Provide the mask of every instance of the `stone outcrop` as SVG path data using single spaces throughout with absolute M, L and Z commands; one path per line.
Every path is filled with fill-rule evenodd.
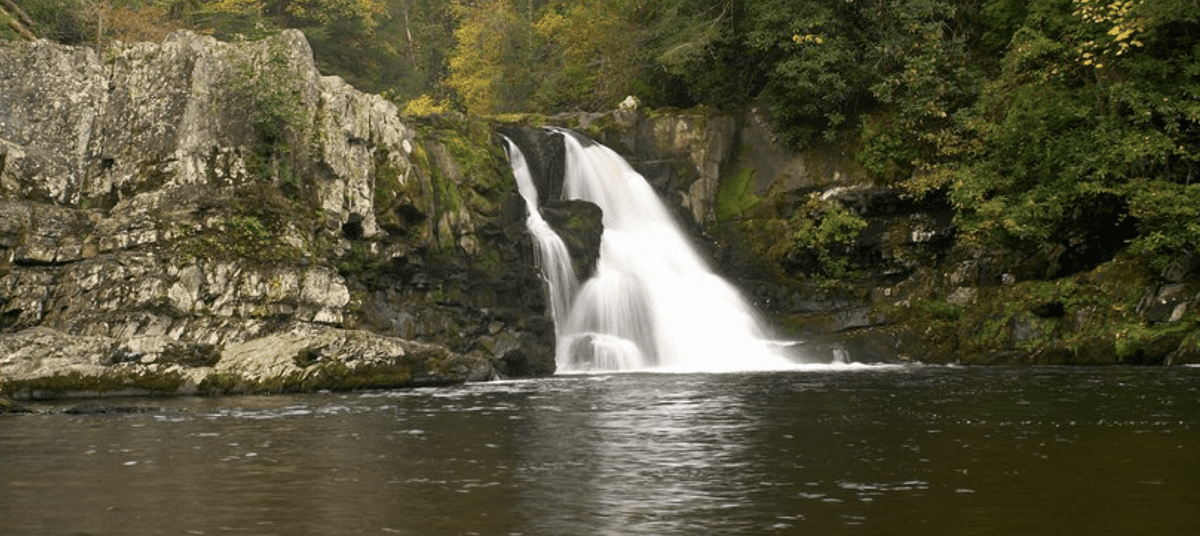
M 488 360 L 456 354 L 443 347 L 404 340 L 357 330 L 347 330 L 309 323 L 298 323 L 269 335 L 223 345 L 187 342 L 166 336 L 137 336 L 120 340 L 102 336 L 75 336 L 41 326 L 0 339 L 0 375 L 5 378 L 5 391 L 12 396 L 26 398 L 111 395 L 268 393 L 325 389 L 352 389 L 445 384 L 492 379 L 494 372 Z
M 577 280 L 582 282 L 593 275 L 600 254 L 600 242 L 603 231 L 603 213 L 599 206 L 587 201 L 563 199 L 563 185 L 566 162 L 563 134 L 559 129 L 535 128 L 528 126 L 500 125 L 497 130 L 518 146 L 524 156 L 538 194 L 538 206 L 541 215 L 547 223 L 563 240 L 571 257 Z
M 0 345 L 0 388 L 50 394 L 54 389 L 24 387 L 68 375 L 68 384 L 109 392 L 126 383 L 148 391 L 180 392 L 223 378 L 254 391 L 277 387 L 259 371 L 225 368 L 258 348 L 261 359 L 290 359 L 296 333 L 323 340 L 330 332 L 356 342 L 306 350 L 319 363 L 335 363 L 348 374 L 382 381 L 330 380 L 308 373 L 285 388 L 432 384 L 518 373 L 553 373 L 553 328 L 545 319 L 541 288 L 524 228 L 524 209 L 490 124 L 456 116 L 418 122 L 402 119 L 393 103 L 317 73 L 309 46 L 300 32 L 286 31 L 260 42 L 228 43 L 186 32 L 173 33 L 162 44 L 140 43 L 98 52 L 41 41 L 0 46 Z M 427 361 L 399 365 L 400 349 Z M 417 344 L 437 344 L 446 354 L 414 349 Z M 368 359 L 370 348 L 392 348 L 386 356 Z M 207 355 L 174 363 L 163 355 Z M 298 378 L 296 369 L 286 367 L 272 372 Z

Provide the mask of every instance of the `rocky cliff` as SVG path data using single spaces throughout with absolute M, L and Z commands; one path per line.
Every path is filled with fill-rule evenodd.
M 553 328 L 545 319 L 541 288 L 523 226 L 524 210 L 491 127 L 473 119 L 448 118 L 420 123 L 402 120 L 393 104 L 318 73 L 303 34 L 291 30 L 260 42 L 228 43 L 181 31 L 161 43 L 118 46 L 103 53 L 41 41 L 0 46 L 0 389 L 16 397 L 58 392 L 220 392 L 430 384 L 553 372 Z

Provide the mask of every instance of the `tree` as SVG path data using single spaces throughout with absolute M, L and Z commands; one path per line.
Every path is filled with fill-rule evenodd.
M 454 35 L 457 43 L 449 62 L 449 76 L 445 83 L 456 92 L 468 113 L 485 114 L 521 110 L 532 86 L 528 68 L 529 49 L 527 36 L 529 32 L 528 20 L 518 15 L 509 0 L 484 0 L 474 4 L 460 3 L 454 7 L 460 21 Z
M 1027 5 L 1022 22 L 1013 31 L 1001 61 L 982 89 L 977 102 L 957 116 L 958 142 L 947 146 L 941 170 L 964 232 L 972 239 L 1022 248 L 1041 248 L 1075 232 L 1085 223 L 1108 222 L 1109 229 L 1136 221 L 1136 237 L 1109 231 L 1108 240 L 1131 239 L 1131 248 L 1161 265 L 1175 254 L 1200 249 L 1200 192 L 1193 184 L 1200 144 L 1200 54 L 1200 6 L 1168 0 L 1035 0 Z
M 637 53 L 643 42 L 643 30 L 628 18 L 638 10 L 638 2 L 627 0 L 580 0 L 567 4 L 551 6 L 542 13 L 534 27 L 548 57 L 542 64 L 551 68 L 538 70 L 540 105 L 553 108 L 572 107 L 587 109 L 604 109 L 613 107 L 626 96 L 638 90 L 640 69 Z

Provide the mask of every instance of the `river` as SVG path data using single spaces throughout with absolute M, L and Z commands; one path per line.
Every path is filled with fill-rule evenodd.
M 995 368 L 847 366 L 771 373 L 568 375 L 539 380 L 474 384 L 450 388 L 246 397 L 109 400 L 105 403 L 141 408 L 135 413 L 67 414 L 78 401 L 34 404 L 37 414 L 0 416 L 0 535 L 314 534 L 329 535 L 575 534 L 650 535 L 732 534 L 1043 535 L 1200 534 L 1200 368 Z

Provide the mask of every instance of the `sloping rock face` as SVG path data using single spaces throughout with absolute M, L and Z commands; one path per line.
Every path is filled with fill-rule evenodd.
M 460 117 L 415 123 L 402 121 L 394 104 L 317 73 L 307 42 L 299 32 L 287 31 L 262 41 L 231 44 L 186 32 L 173 33 L 161 44 L 144 43 L 97 52 L 40 41 L 0 46 L 0 342 L 9 341 L 0 355 L 0 387 L 19 376 L 27 385 L 31 370 L 54 376 L 54 366 L 31 365 L 67 351 L 74 360 L 63 372 L 97 378 L 113 367 L 131 368 L 133 376 L 163 368 L 159 360 L 123 359 L 130 341 L 155 341 L 151 346 L 215 356 L 197 370 L 238 377 L 235 382 L 265 386 L 266 380 L 221 368 L 244 345 L 310 329 L 376 333 L 385 347 L 402 339 L 444 346 L 448 361 L 474 360 L 467 374 L 436 375 L 455 367 L 428 366 L 406 380 L 398 373 L 389 385 L 440 383 L 521 371 L 532 375 L 553 372 L 553 328 L 545 318 L 541 287 L 523 225 L 524 209 L 490 125 Z M 31 334 L 53 336 L 38 352 L 17 351 Z M 180 372 L 188 385 L 204 383 L 192 373 Z M 322 388 L 319 381 L 287 385 Z

